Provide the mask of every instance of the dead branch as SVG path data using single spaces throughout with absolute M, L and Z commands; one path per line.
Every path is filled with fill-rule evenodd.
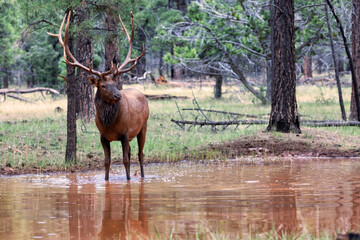
M 34 102 L 25 98 L 10 94 L 7 94 L 7 97 L 9 97 L 25 102 L 31 103 Z
M 155 95 L 151 95 L 145 94 L 146 97 L 150 100 L 157 100 L 174 99 L 188 99 L 188 97 L 184 96 L 175 96 L 167 94 Z
M 190 110 L 197 111 L 201 111 L 199 110 L 206 112 L 218 113 L 226 115 L 226 114 L 231 115 L 244 117 L 255 118 L 262 118 L 263 115 L 256 115 L 244 114 L 231 112 L 223 111 L 214 110 L 208 109 L 192 108 L 182 108 L 182 110 L 187 111 L 192 111 Z
M 251 125 L 268 124 L 268 121 L 258 120 L 243 120 L 223 121 L 210 121 L 212 122 L 204 121 L 195 121 L 181 120 L 177 120 L 171 119 L 171 122 L 173 122 L 180 126 L 181 124 L 182 126 L 187 124 L 189 125 L 208 126 L 217 126 L 221 125 L 225 126 L 234 125 L 240 125 L 242 124 L 247 125 Z

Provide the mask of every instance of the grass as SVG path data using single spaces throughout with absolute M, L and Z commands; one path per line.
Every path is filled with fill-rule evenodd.
M 43 169 L 64 170 L 68 168 L 64 163 L 66 140 L 66 98 L 54 100 L 50 98 L 34 103 L 23 103 L 16 100 L 10 99 L 0 103 L 0 168 L 35 169 L 39 171 Z M 222 142 L 248 136 L 255 136 L 267 127 L 263 125 L 231 127 L 223 131 L 213 131 L 208 127 L 187 127 L 183 130 L 169 120 L 173 119 L 181 119 L 174 100 L 153 100 L 149 102 L 150 108 L 150 114 L 145 151 L 147 161 L 155 161 L 168 162 L 182 160 L 190 155 L 192 159 L 212 158 L 227 159 L 218 152 L 209 152 L 205 155 L 199 148 L 214 143 Z M 176 100 L 180 109 L 194 107 L 192 100 L 195 95 L 199 105 L 203 108 L 251 114 L 266 114 L 270 113 L 270 107 L 254 103 L 254 97 L 237 86 L 227 86 L 224 90 L 224 97 L 220 100 L 214 100 L 212 96 L 213 92 L 212 87 L 175 87 L 171 88 L 165 86 L 157 87 L 150 85 L 136 85 L 135 87 L 147 94 L 169 94 L 179 96 L 186 96 L 190 99 Z M 320 119 L 340 119 L 341 114 L 336 100 L 337 92 L 336 88 L 309 86 L 299 86 L 297 91 L 299 111 L 305 118 Z M 77 129 L 78 133 L 78 165 L 85 165 L 97 158 L 102 163 L 103 153 L 96 127 L 93 122 L 87 124 L 78 119 Z M 324 131 L 336 133 L 342 141 L 350 136 L 359 136 L 360 130 L 356 127 L 341 127 L 339 128 L 323 128 Z M 121 155 L 121 145 L 118 141 L 112 145 L 112 157 L 118 159 Z M 350 102 L 350 88 L 344 88 L 345 104 L 348 111 Z M 191 120 L 195 118 L 194 113 L 189 111 L 183 111 L 183 118 Z M 136 141 L 132 141 L 132 160 L 136 162 Z M 307 131 L 302 137 L 311 141 L 314 137 L 311 131 Z M 40 99 L 39 95 L 34 94 L 26 96 L 33 99 Z M 328 99 L 334 97 L 334 101 L 321 102 L 317 99 Z M 221 120 L 221 116 L 211 115 L 212 120 Z M 276 138 L 282 138 L 284 134 L 272 133 Z M 55 107 L 59 107 L 65 111 L 59 112 L 55 111 Z M 88 158 L 89 154 L 95 157 Z

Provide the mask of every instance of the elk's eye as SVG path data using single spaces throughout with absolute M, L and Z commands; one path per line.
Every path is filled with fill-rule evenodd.
M 107 87 L 105 85 L 101 85 L 101 88 L 105 89 Z

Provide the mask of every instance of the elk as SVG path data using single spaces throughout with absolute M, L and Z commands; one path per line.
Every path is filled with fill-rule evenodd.
M 129 45 L 128 52 L 126 58 L 121 65 L 119 63 L 115 68 L 112 62 L 110 70 L 103 72 L 92 69 L 89 59 L 87 67 L 78 62 L 70 51 L 68 44 L 68 36 L 70 13 L 68 15 L 65 30 L 64 42 L 62 39 L 62 30 L 66 19 L 65 15 L 59 30 L 58 34 L 47 33 L 51 36 L 57 37 L 63 49 L 64 57 L 66 64 L 79 68 L 93 75 L 88 78 L 89 83 L 97 88 L 95 96 L 95 105 L 96 111 L 95 122 L 100 134 L 105 157 L 105 180 L 109 181 L 109 173 L 111 161 L 111 155 L 110 142 L 115 141 L 121 141 L 123 154 L 123 163 L 125 167 L 127 180 L 130 180 L 130 153 L 131 151 L 129 143 L 133 138 L 137 137 L 139 151 L 138 155 L 140 164 L 141 176 L 143 179 L 144 175 L 143 163 L 144 159 L 143 153 L 143 149 L 145 142 L 147 126 L 147 122 L 149 115 L 149 109 L 147 100 L 144 94 L 135 89 L 118 90 L 116 76 L 123 73 L 130 71 L 136 66 L 138 60 L 144 55 L 145 51 L 144 44 L 142 52 L 138 57 L 131 58 L 132 48 L 132 43 L 134 35 L 134 17 L 131 11 L 132 24 L 131 37 L 124 25 L 119 14 L 119 17 L 122 28 L 127 38 Z M 131 65 L 126 68 L 130 63 Z

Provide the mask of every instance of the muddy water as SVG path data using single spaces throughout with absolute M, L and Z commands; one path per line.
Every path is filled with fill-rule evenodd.
M 83 174 L 61 174 L 6 177 L 0 178 L 0 239 L 139 239 L 154 238 L 158 234 L 164 237 L 169 237 L 170 233 L 180 238 L 189 235 L 199 234 L 205 236 L 210 233 L 221 233 L 228 236 L 242 236 L 246 238 L 255 234 L 262 234 L 274 229 L 279 232 L 296 233 L 311 233 L 316 236 L 325 232 L 346 231 L 350 229 L 360 229 L 360 160 L 305 160 L 272 165 L 242 166 L 236 162 L 203 164 L 187 163 L 146 165 L 146 177 L 143 181 L 134 175 L 130 183 L 125 180 L 125 174 L 122 166 L 113 166 L 109 184 L 104 183 L 102 171 Z M 132 166 L 133 173 L 138 166 Z

